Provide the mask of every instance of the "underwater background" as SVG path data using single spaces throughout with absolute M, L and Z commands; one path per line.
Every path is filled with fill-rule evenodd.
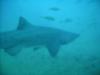
M 50 56 L 47 49 L 45 48 L 39 48 L 39 50 L 35 51 L 34 52 L 32 48 L 26 48 L 21 51 L 17 56 L 11 56 L 6 53 L 5 53 L 3 49 L 0 50 L 0 75 L 100 75 L 100 0 L 0 0 L 0 32 L 5 32 L 9 31 L 14 30 L 17 28 L 20 16 L 23 16 L 28 19 L 28 21 L 34 25 L 41 26 L 52 27 L 57 28 L 76 33 L 80 34 L 80 36 L 74 41 L 61 47 L 57 57 L 54 57 L 54 58 Z

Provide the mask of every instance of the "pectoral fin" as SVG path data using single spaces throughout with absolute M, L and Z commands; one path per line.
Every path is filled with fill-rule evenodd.
M 47 46 L 48 50 L 51 56 L 54 57 L 58 54 L 60 47 L 60 43 L 59 42 L 55 42 L 51 44 L 48 44 Z
M 7 48 L 6 47 L 5 52 L 12 56 L 16 56 L 21 50 L 23 48 L 19 47 L 13 47 L 11 48 Z

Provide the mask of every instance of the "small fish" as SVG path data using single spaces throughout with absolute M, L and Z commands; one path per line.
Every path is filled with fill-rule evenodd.
M 60 9 L 56 7 L 52 7 L 51 9 L 50 7 L 50 10 L 55 11 L 59 11 Z
M 52 21 L 55 21 L 55 18 L 51 16 L 46 16 L 42 18 Z
M 69 23 L 73 21 L 72 19 L 68 18 L 67 18 L 64 20 L 59 22 L 62 23 Z
M 68 22 L 66 23 L 71 22 L 72 22 L 72 19 L 68 18 L 64 20 L 66 21 L 64 22 Z
M 89 0 L 88 3 L 88 4 L 95 3 L 100 3 L 100 0 Z
M 82 3 L 84 1 L 82 0 L 76 0 L 77 5 L 78 3 Z

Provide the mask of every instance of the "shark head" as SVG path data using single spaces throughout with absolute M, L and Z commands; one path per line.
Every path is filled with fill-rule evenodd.
M 72 42 L 73 41 L 78 37 L 79 37 L 79 34 L 70 32 L 63 32 L 60 37 L 61 43 L 63 45 L 65 45 Z

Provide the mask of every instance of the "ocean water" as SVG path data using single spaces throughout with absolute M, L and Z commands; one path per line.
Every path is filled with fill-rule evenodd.
M 34 25 L 39 26 L 52 27 L 62 29 L 71 32 L 76 33 L 81 35 L 76 39 L 70 43 L 60 47 L 60 49 L 56 57 L 51 57 L 48 51 L 45 47 L 35 48 L 31 47 L 25 48 L 24 48 L 15 56 L 11 56 L 2 49 L 0 49 L 0 75 L 100 75 L 100 0 L 0 0 L 0 32 L 7 32 L 12 31 L 17 29 L 19 21 L 20 16 L 21 16 L 25 17 L 28 21 Z M 34 48 L 35 49 L 37 50 L 35 52 Z

